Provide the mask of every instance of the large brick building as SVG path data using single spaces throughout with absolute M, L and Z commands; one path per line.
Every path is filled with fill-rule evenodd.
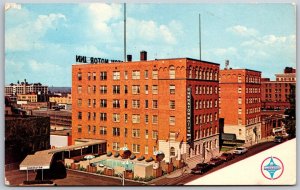
M 262 98 L 261 96 L 262 104 L 262 111 L 266 113 L 267 115 L 278 114 L 283 114 L 285 110 L 285 109 L 290 108 L 289 97 L 289 96 L 292 92 L 292 86 L 296 86 L 296 69 L 289 67 L 284 68 L 284 73 L 280 74 L 275 74 L 277 80 L 273 81 L 272 81 L 268 78 L 262 78 Z
M 159 150 L 164 152 L 166 161 L 173 157 L 179 159 L 199 155 L 206 156 L 208 152 L 218 151 L 218 123 L 219 119 L 218 112 L 218 84 L 219 64 L 186 58 L 164 59 L 147 61 L 147 52 L 141 52 L 141 61 L 121 63 L 106 63 L 96 64 L 79 63 L 72 65 L 72 130 L 73 144 L 79 138 L 102 139 L 107 140 L 107 150 L 115 152 L 126 145 L 136 156 L 153 157 L 154 151 Z
M 261 138 L 260 129 L 261 131 L 261 72 L 247 69 L 225 69 L 220 71 L 220 93 L 220 101 L 219 99 L 220 107 L 220 118 L 224 118 L 224 133 L 229 133 L 236 134 L 237 139 L 245 141 L 245 143 L 253 143 Z

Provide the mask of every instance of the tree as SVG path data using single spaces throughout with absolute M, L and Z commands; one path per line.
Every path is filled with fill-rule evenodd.
M 294 138 L 296 135 L 296 87 L 294 84 L 290 84 L 290 94 L 288 98 L 290 104 L 290 108 L 285 111 L 285 112 L 286 118 L 285 116 L 284 122 L 286 130 L 289 135 L 290 138 Z

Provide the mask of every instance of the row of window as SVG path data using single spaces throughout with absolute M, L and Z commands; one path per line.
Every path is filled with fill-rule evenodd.
M 208 128 L 200 130 L 195 130 L 195 132 L 194 139 L 197 140 L 201 138 L 208 137 L 208 136 L 212 136 L 213 134 L 213 128 L 211 127 L 209 128 Z M 216 125 L 215 127 L 215 132 L 214 134 L 218 133 L 218 129 Z
M 213 87 L 211 86 L 195 86 L 195 94 L 201 94 L 199 95 L 204 94 L 213 94 Z M 214 89 L 214 93 L 217 94 L 218 92 L 218 87 L 215 87 Z
M 132 113 L 131 118 L 132 123 L 141 123 L 141 115 L 139 114 L 133 114 Z M 117 113 L 113 113 L 112 116 L 112 121 L 115 122 L 121 122 L 121 114 Z M 96 112 L 87 112 L 87 120 L 96 120 Z M 100 121 L 107 121 L 107 113 L 100 113 Z M 158 115 L 152 115 L 152 124 L 157 124 L 158 122 Z M 171 125 L 175 125 L 175 116 L 169 116 L 169 124 Z M 147 115 L 144 115 L 144 120 L 145 124 L 148 124 L 149 122 L 149 115 L 145 114 Z M 83 116 L 82 112 L 78 112 L 77 118 L 80 120 L 82 120 Z M 124 114 L 124 122 L 127 123 L 128 121 L 128 114 Z
M 274 92 L 277 93 L 281 93 L 281 90 L 283 89 L 274 89 Z M 268 93 L 272 93 L 272 89 L 265 89 L 265 92 Z M 291 91 L 291 89 L 286 88 L 285 91 L 285 93 L 290 93 Z
M 141 72 L 138 70 L 133 70 L 131 74 L 133 80 L 136 80 L 141 79 Z M 97 80 L 97 73 L 95 72 L 88 72 L 87 75 L 87 80 Z M 115 80 L 120 80 L 121 76 L 121 72 L 119 71 L 113 71 L 112 74 L 112 79 Z M 106 80 L 108 79 L 108 75 L 106 71 L 102 71 L 99 76 L 100 80 Z M 157 70 L 153 70 L 152 73 L 152 79 L 158 79 L 158 72 Z M 82 72 L 78 72 L 77 74 L 77 78 L 80 82 L 82 80 L 83 76 Z M 149 74 L 148 70 L 145 70 L 144 73 L 144 79 L 148 79 L 149 78 Z M 175 69 L 174 71 L 170 71 L 170 79 L 175 78 Z M 127 80 L 128 78 L 128 71 L 124 71 L 124 77 L 123 79 Z
M 261 117 L 254 117 L 256 118 L 247 119 L 246 124 L 249 125 L 255 124 L 261 121 L 260 118 Z
M 246 98 L 246 104 L 259 103 L 260 103 L 261 99 L 259 98 Z M 239 100 L 238 98 L 239 102 L 241 101 L 240 97 Z M 240 102 L 240 104 L 241 104 L 241 103 Z
M 196 115 L 195 116 L 195 125 L 209 123 L 213 121 L 213 115 L 211 112 L 210 114 Z M 218 119 L 218 115 L 216 111 L 214 115 L 214 120 L 217 121 Z
M 140 94 L 141 90 L 141 86 L 139 85 L 132 85 L 131 88 L 131 93 L 135 95 L 136 94 Z M 89 84 L 87 88 L 87 93 L 90 94 L 92 93 L 96 95 L 97 89 L 96 85 L 90 86 Z M 115 94 L 121 94 L 121 85 L 113 85 L 112 88 L 112 93 Z M 100 92 L 100 94 L 107 94 L 108 90 L 108 89 L 107 85 L 101 85 L 99 90 Z M 152 85 L 152 94 L 158 94 L 158 85 Z M 169 93 L 171 94 L 175 94 L 175 85 L 169 85 Z M 149 87 L 150 86 L 146 85 L 144 87 L 144 94 L 149 94 Z M 77 89 L 77 93 L 80 94 L 82 93 L 82 86 L 80 85 L 78 85 Z M 124 85 L 124 94 L 128 94 L 129 92 L 128 86 L 126 85 Z
M 194 106 L 196 110 L 201 109 L 212 108 L 213 106 L 213 100 L 195 100 L 195 106 Z M 214 100 L 214 107 L 217 108 L 218 106 L 218 100 Z
M 141 145 L 137 144 L 132 144 L 132 149 L 131 149 L 133 153 L 140 153 L 141 151 Z M 119 151 L 121 146 L 120 147 L 120 142 L 113 142 L 112 145 L 112 149 L 116 151 Z M 149 149 L 148 145 L 143 146 L 144 148 L 144 154 L 149 154 Z M 155 146 L 153 146 L 153 152 L 157 151 L 157 147 Z M 127 142 L 126 144 L 125 142 L 123 147 L 128 147 Z M 174 149 L 174 147 L 171 147 L 170 151 Z M 175 152 L 175 151 L 176 150 L 172 151 Z
M 131 108 L 137 109 L 141 108 L 141 101 L 139 100 L 132 100 L 131 103 Z M 90 107 L 96 108 L 97 107 L 97 103 L 96 99 L 88 99 L 87 102 L 87 106 Z M 113 99 L 112 104 L 112 108 L 120 108 L 121 106 L 121 100 L 117 99 Z M 107 100 L 108 99 L 100 99 L 100 108 L 107 108 L 108 105 Z M 175 110 L 175 100 L 170 100 L 169 102 L 169 106 L 170 110 Z M 158 100 L 152 100 L 152 109 L 158 109 L 159 103 L 158 105 Z M 147 109 L 149 108 L 149 100 L 145 100 L 144 103 L 144 108 Z M 123 100 L 123 102 L 124 108 L 128 108 L 128 100 Z M 82 99 L 78 99 L 77 102 L 77 106 L 80 107 L 82 106 Z
M 260 107 L 255 107 L 257 108 L 252 108 L 246 109 L 246 114 L 249 114 L 258 113 L 262 110 L 261 109 Z
M 210 71 L 194 70 L 194 74 L 193 71 L 192 67 L 189 68 L 188 78 L 190 79 L 195 78 L 193 79 L 208 80 L 213 80 L 217 81 L 218 79 L 218 72 L 216 71 Z

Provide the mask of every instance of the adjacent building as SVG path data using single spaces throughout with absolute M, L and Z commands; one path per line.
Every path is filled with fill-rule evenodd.
M 218 90 L 219 64 L 187 58 L 163 59 L 147 61 L 147 52 L 141 52 L 141 60 L 136 62 L 116 63 L 103 63 L 99 64 L 77 63 L 72 66 L 72 144 L 81 139 L 102 139 L 107 140 L 107 151 L 119 151 L 121 147 L 127 147 L 137 156 L 154 157 L 155 151 L 159 150 L 165 153 L 165 158 L 168 162 L 171 158 L 181 159 L 198 155 L 204 156 L 218 150 L 219 139 Z
M 232 69 L 228 69 L 220 70 L 220 93 L 220 97 L 219 101 L 220 105 L 220 109 L 219 113 L 221 118 L 224 118 L 224 133 L 228 133 L 235 134 L 238 140 L 242 140 L 246 143 L 253 143 L 258 141 L 261 137 L 261 72 L 247 69 Z
M 271 78 L 262 78 L 262 98 L 261 96 L 262 102 L 262 108 L 263 114 L 269 115 L 278 114 L 283 114 L 286 109 L 290 108 L 289 96 L 291 93 L 295 93 L 293 89 L 296 85 L 296 69 L 289 67 L 284 68 L 284 73 L 280 74 L 275 74 L 277 80 L 273 81 L 269 79 Z
M 17 97 L 17 101 L 21 101 L 32 102 L 36 102 L 38 101 L 38 97 L 37 94 L 32 93 L 30 94 L 18 94 Z

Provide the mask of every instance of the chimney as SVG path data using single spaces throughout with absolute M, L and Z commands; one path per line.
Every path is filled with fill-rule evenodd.
M 147 52 L 145 51 L 141 51 L 140 54 L 140 61 L 147 61 Z
M 127 55 L 127 61 L 130 62 L 132 61 L 132 55 Z
M 223 69 L 227 70 L 229 66 L 229 60 L 225 60 L 225 68 Z

